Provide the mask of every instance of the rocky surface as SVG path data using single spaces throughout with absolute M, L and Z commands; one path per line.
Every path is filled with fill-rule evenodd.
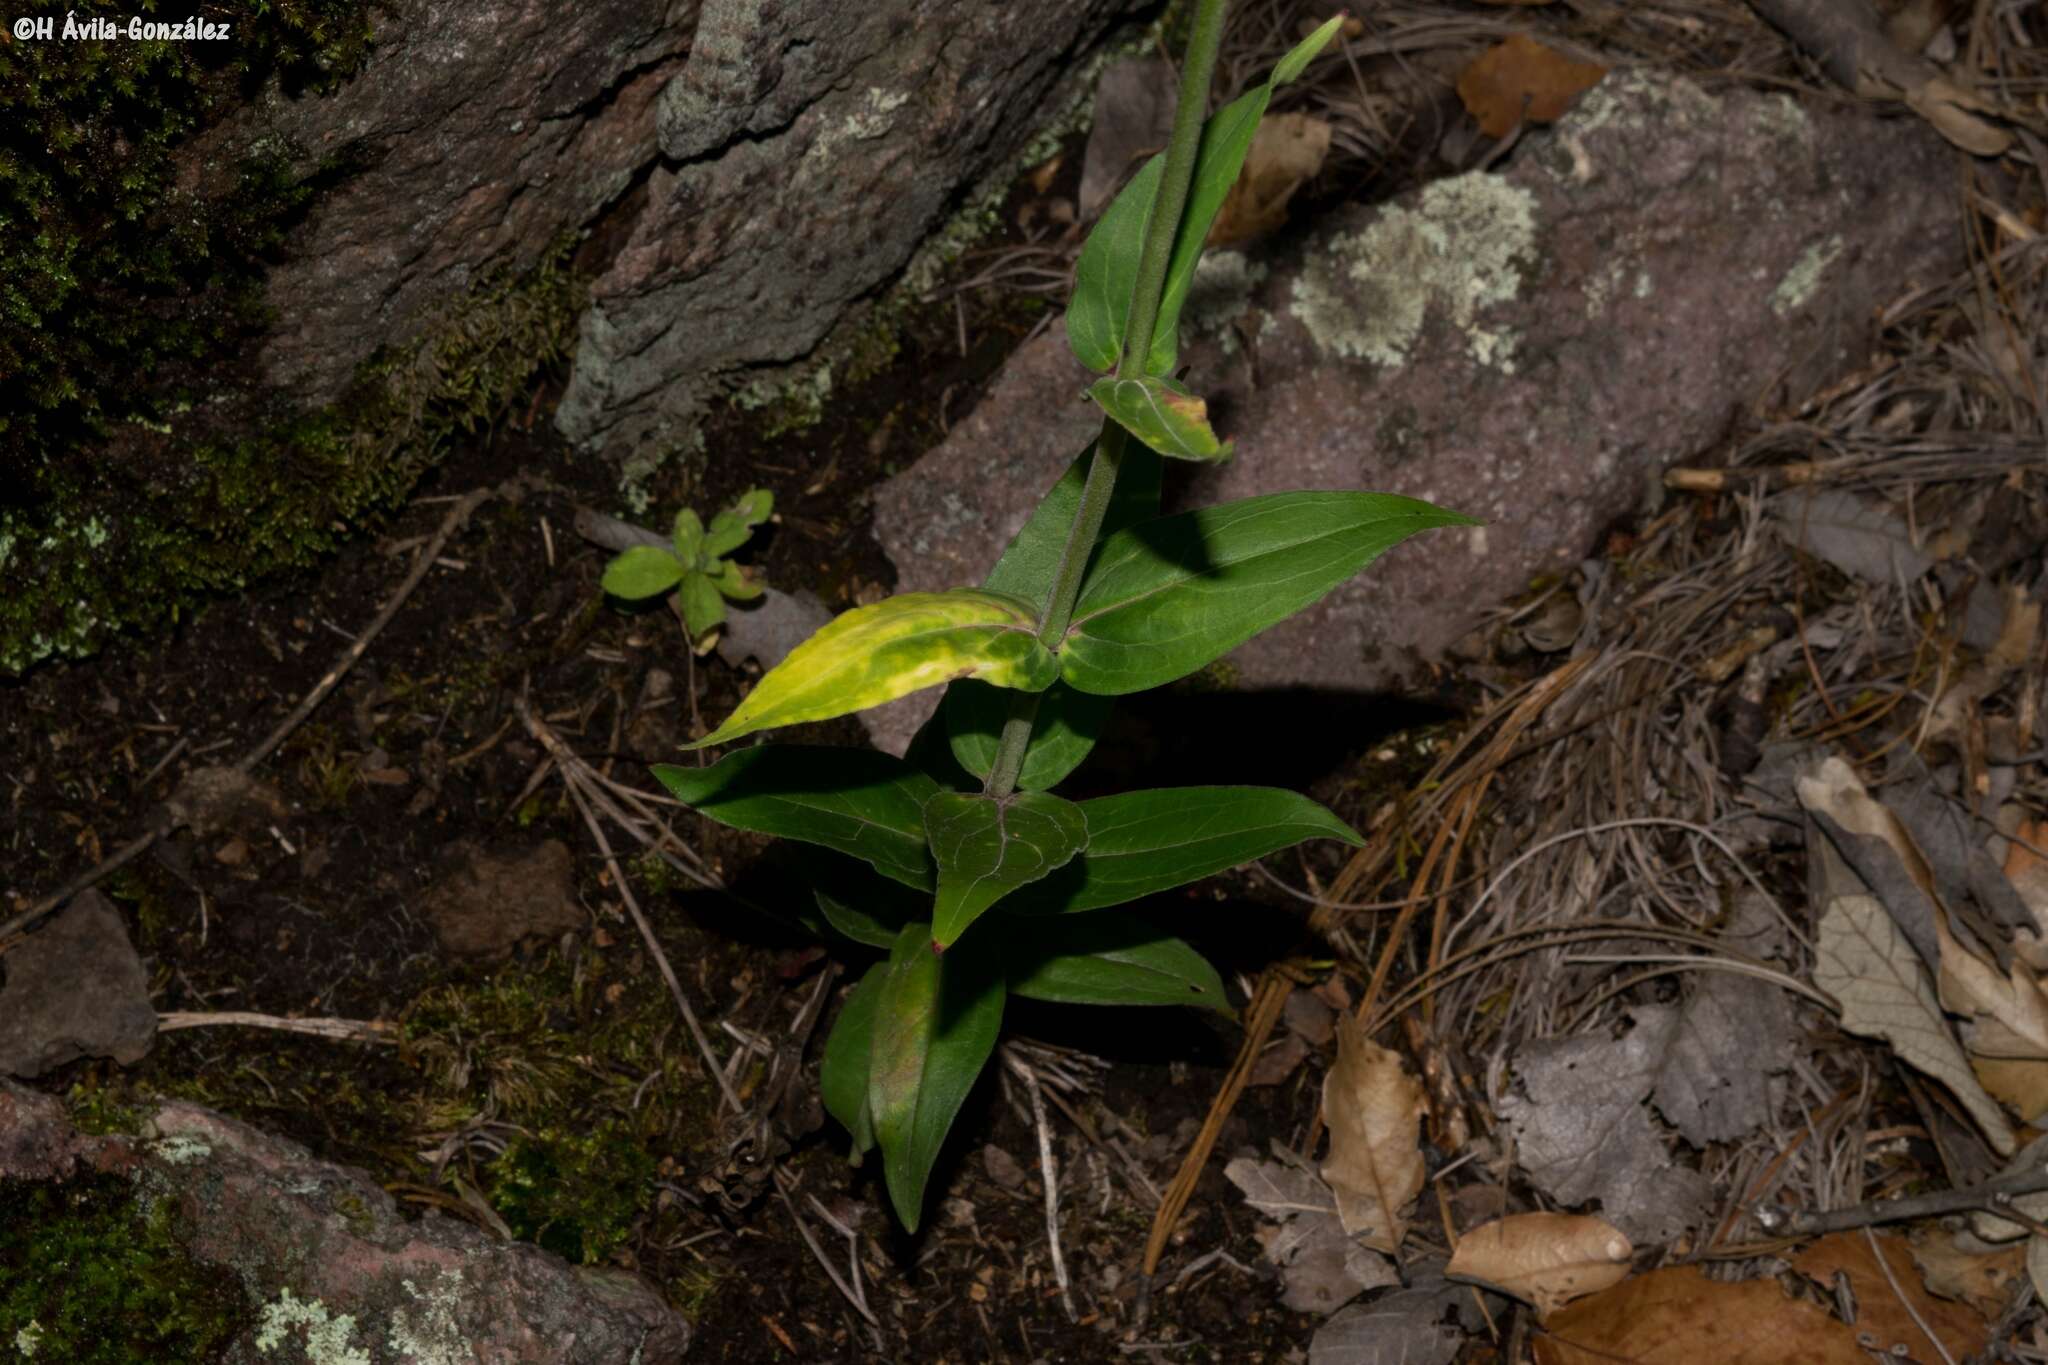
M 0 958 L 0 1072 L 30 1078 L 83 1057 L 108 1057 L 128 1065 L 148 1054 L 158 1019 L 150 1002 L 148 975 L 129 939 L 120 913 L 97 890 L 87 890 Z
M 844 311 L 902 267 L 953 207 L 957 192 L 1019 149 L 1057 78 L 1085 54 L 1126 5 L 1122 0 L 1045 0 L 1027 5 L 955 0 L 902 0 L 858 5 L 707 0 L 689 61 L 661 93 L 657 116 L 661 157 L 625 246 L 594 285 L 556 425 L 575 442 L 621 450 L 674 441 L 718 378 L 740 366 L 771 367 L 804 358 Z
M 1865 353 L 1876 309 L 1905 289 L 1944 277 L 1959 260 L 1939 140 L 1926 130 L 1739 91 L 1714 96 L 1675 76 L 1636 71 L 1610 76 L 1552 131 L 1525 137 L 1506 170 L 1445 179 L 1379 207 L 1350 206 L 1263 255 L 1213 255 L 1189 307 L 1188 380 L 1241 453 L 1221 470 L 1173 470 L 1168 510 L 1291 488 L 1368 488 L 1423 497 L 1486 520 L 1478 530 L 1435 533 L 1400 547 L 1323 602 L 1232 654 L 1238 684 L 1370 691 L 1403 687 L 1490 608 L 1590 553 L 1603 526 L 1637 506 L 1663 467 L 1707 452 L 1746 406 L 1797 401 Z M 1076 398 L 1086 378 L 1053 328 L 1016 354 L 975 413 L 877 496 L 877 533 L 909 592 L 976 582 L 1095 427 L 1093 408 Z M 885 718 L 884 747 L 904 744 L 936 695 Z
M 584 927 L 588 920 L 576 897 L 572 854 L 567 844 L 551 838 L 529 849 L 487 850 L 466 842 L 447 851 L 447 870 L 421 897 L 419 908 L 445 951 L 457 957 L 488 959 L 508 957 L 523 939 L 552 939 Z
M 393 1198 L 359 1171 L 320 1161 L 303 1149 L 198 1106 L 171 1102 L 156 1112 L 143 1137 L 90 1138 L 77 1132 L 54 1100 L 0 1082 L 0 1181 L 58 1179 L 90 1171 L 125 1174 L 138 1201 L 170 1209 L 173 1233 L 188 1254 L 238 1283 L 249 1304 L 249 1324 L 221 1358 L 228 1365 L 305 1360 L 371 1365 L 414 1365 L 429 1361 L 488 1361 L 498 1365 L 662 1365 L 684 1358 L 690 1329 L 643 1281 L 622 1272 L 577 1269 L 532 1246 L 495 1240 L 470 1225 L 432 1214 L 413 1222 L 400 1216 Z

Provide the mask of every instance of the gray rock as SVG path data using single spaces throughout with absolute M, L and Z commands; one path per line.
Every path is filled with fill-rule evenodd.
M 261 351 L 264 377 L 305 403 L 331 402 L 378 346 L 406 341 L 488 270 L 532 267 L 565 233 L 587 227 L 624 196 L 657 157 L 653 101 L 689 49 L 695 6 L 690 0 L 651 4 L 612 0 L 568 7 L 537 0 L 499 0 L 483 5 L 433 0 L 405 0 L 377 14 L 374 49 L 357 75 L 330 96 L 286 96 L 275 90 L 199 141 L 182 157 L 197 185 L 231 184 L 239 158 L 250 151 L 285 152 L 299 175 L 341 168 L 267 274 L 266 301 L 277 320 Z
M 1190 387 L 1209 398 L 1221 434 L 1238 440 L 1240 455 L 1221 470 L 1170 470 L 1168 510 L 1287 489 L 1368 488 L 1427 498 L 1486 520 L 1479 530 L 1432 533 L 1395 549 L 1366 573 L 1231 655 L 1240 684 L 1373 691 L 1408 685 L 1487 609 L 1585 556 L 1604 524 L 1633 510 L 1660 469 L 1711 447 L 1741 408 L 1761 398 L 1801 396 L 1861 357 L 1877 306 L 1913 284 L 1944 278 L 1959 260 L 1946 148 L 1925 130 L 1738 91 L 1712 96 L 1679 77 L 1637 71 L 1610 76 L 1552 131 L 1526 137 L 1508 170 L 1440 181 L 1379 207 L 1348 206 L 1261 258 L 1223 252 L 1206 261 L 1183 345 Z M 1095 430 L 1093 407 L 1075 400 L 1085 378 L 1056 327 L 1018 351 L 974 414 L 877 496 L 876 532 L 908 592 L 978 582 L 1039 497 Z
M 140 1061 L 148 1052 L 158 1022 L 148 994 L 148 976 L 130 942 L 120 913 L 96 890 L 87 890 L 0 959 L 6 982 L 0 989 L 0 1072 L 31 1078 L 82 1057 L 110 1057 L 124 1065 Z
M 1032 4 L 914 0 L 850 5 L 824 0 L 772 5 L 753 0 L 706 0 L 689 61 L 661 95 L 657 119 L 663 162 L 651 175 L 644 207 L 610 268 L 593 284 L 557 426 L 577 443 L 626 450 L 673 440 L 720 382 L 739 366 L 773 367 L 804 358 L 845 310 L 895 273 L 952 208 L 958 190 L 995 168 L 1021 145 L 1054 82 L 1128 5 L 1124 0 L 1046 0 Z
M 76 1132 L 53 1102 L 0 1082 L 0 1178 L 60 1178 L 78 1165 L 129 1172 L 139 1196 L 168 1211 L 175 1234 L 193 1260 L 215 1266 L 248 1296 L 254 1322 L 221 1354 L 222 1365 L 263 1365 L 283 1359 L 351 1360 L 366 1365 L 404 1365 L 425 1361 L 487 1360 L 510 1365 L 671 1365 L 685 1356 L 691 1329 L 645 1282 L 625 1272 L 575 1268 L 533 1246 L 496 1240 L 466 1223 L 431 1214 L 415 1222 L 404 1219 L 392 1197 L 361 1171 L 320 1161 L 303 1148 L 196 1105 L 174 1102 L 159 1108 L 145 1137 L 86 1138 Z

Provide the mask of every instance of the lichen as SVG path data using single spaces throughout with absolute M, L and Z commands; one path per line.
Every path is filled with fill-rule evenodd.
M 1838 234 L 1832 234 L 1824 241 L 1811 244 L 1780 280 L 1770 297 L 1770 305 L 1775 315 L 1783 320 L 1805 305 L 1818 289 L 1827 269 L 1843 250 L 1845 240 Z
M 390 1349 L 410 1365 L 468 1365 L 477 1358 L 461 1329 L 456 1313 L 464 1278 L 460 1269 L 453 1268 L 440 1271 L 424 1291 L 411 1278 L 401 1281 L 402 1290 L 418 1305 L 416 1312 L 400 1307 L 393 1309 L 387 1339 Z
M 1232 324 L 1246 312 L 1255 288 L 1264 281 L 1268 273 L 1264 264 L 1251 261 L 1240 251 L 1221 250 L 1207 253 L 1198 262 L 1181 314 L 1184 325 L 1197 333 L 1216 335 L 1225 354 L 1235 353 L 1238 339 Z
M 1511 330 L 1489 326 L 1482 320 L 1486 309 L 1516 298 L 1536 254 L 1535 196 L 1495 175 L 1473 173 L 1428 185 L 1411 207 L 1391 206 L 1363 229 L 1335 236 L 1295 280 L 1291 309 L 1322 351 L 1393 367 L 1405 363 L 1431 313 L 1437 313 L 1464 338 L 1466 349 L 1478 363 L 1513 373 L 1517 338 Z
M 369 1351 L 355 1345 L 356 1323 L 352 1314 L 333 1315 L 319 1299 L 298 1299 L 289 1287 L 281 1288 L 276 1299 L 262 1306 L 255 1346 L 267 1356 L 303 1330 L 303 1358 L 308 1365 L 374 1365 Z

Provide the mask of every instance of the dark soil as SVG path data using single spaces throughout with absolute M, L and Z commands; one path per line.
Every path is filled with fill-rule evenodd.
M 709 1085 L 581 820 L 553 776 L 530 787 L 544 754 L 514 717 L 520 695 L 585 757 L 630 784 L 733 704 L 750 680 L 713 660 L 690 664 L 672 618 L 608 605 L 597 585 L 606 555 L 573 537 L 575 506 L 618 512 L 611 470 L 561 448 L 545 419 L 548 388 L 498 430 L 451 456 L 390 525 L 309 575 L 215 603 L 173 632 L 0 686 L 0 770 L 8 779 L 1 891 L 16 910 L 131 837 L 195 764 L 229 762 L 252 747 L 306 693 L 395 588 L 451 497 L 524 472 L 543 486 L 481 507 L 342 687 L 257 771 L 291 803 L 291 823 L 244 838 L 175 836 L 108 881 L 150 969 L 158 1011 L 234 1011 L 403 1021 L 409 1045 L 375 1048 L 225 1026 L 166 1032 L 138 1067 L 81 1062 L 39 1083 L 110 1121 L 158 1096 L 194 1097 L 367 1169 L 406 1200 L 474 1219 L 455 1182 L 485 1190 L 512 1229 L 566 1254 L 635 1267 L 697 1321 L 699 1361 L 1281 1360 L 1304 1348 L 1317 1320 L 1277 1306 L 1245 1206 L 1219 1175 L 1231 1152 L 1305 1140 L 1317 1100 L 1313 1064 L 1240 1102 L 1166 1257 L 1141 1323 L 1136 1270 L 1152 1216 L 1125 1169 L 1059 1111 L 1050 1126 L 1062 1169 L 1061 1229 L 1077 1322 L 1064 1312 L 1050 1271 L 1036 1132 L 1026 1104 L 991 1075 L 961 1119 L 921 1236 L 895 1231 L 873 1170 L 850 1170 L 832 1125 L 800 1141 L 787 1161 L 801 1187 L 859 1232 L 873 1331 L 833 1287 L 772 1190 L 736 1213 L 708 1194 L 718 1175 Z M 837 611 L 888 590 L 893 574 L 869 535 L 871 488 L 934 442 L 1038 317 L 1015 299 L 977 298 L 966 319 L 977 344 L 961 356 L 952 307 L 912 324 L 892 365 L 855 393 L 834 396 L 822 425 L 764 440 L 757 415 L 733 411 L 708 432 L 708 459 L 670 469 L 653 490 L 656 526 L 684 502 L 708 513 L 757 483 L 774 490 L 779 519 L 743 556 L 773 585 L 812 589 Z M 1366 756 L 1382 734 L 1430 716 L 1337 699 L 1255 697 L 1187 690 L 1126 721 L 1083 782 L 1268 781 L 1309 790 L 1362 819 L 1399 762 Z M 1188 1013 L 1062 1011 L 1016 1007 L 1009 1031 L 1107 1058 L 1094 1091 L 1065 1101 L 1165 1186 L 1239 1044 L 1236 1026 Z M 702 1020 L 779 1034 L 827 960 L 795 923 L 766 922 L 635 859 L 637 891 Z M 450 962 L 415 909 L 459 842 L 523 851 L 551 837 L 571 847 L 589 928 L 489 965 Z M 1301 945 L 1301 905 L 1248 874 L 1205 882 L 1160 908 L 1238 983 Z M 766 842 L 690 818 L 677 828 L 752 903 L 793 904 L 791 864 Z M 443 1163 L 424 1154 L 465 1120 L 520 1135 L 502 1157 L 468 1146 Z M 552 1143 L 553 1132 L 586 1132 L 593 1104 L 631 1154 Z M 490 1080 L 453 1081 L 435 1045 L 458 1035 Z M 1192 764 L 1184 734 L 1256 734 Z M 850 719 L 808 728 L 807 742 L 863 743 Z M 679 699 L 642 707 L 654 671 L 670 673 Z M 525 1091 L 512 1082 L 522 1058 L 542 1077 Z M 844 1266 L 845 1241 L 826 1228 L 822 1246 Z M 803 1082 L 814 1089 L 818 1029 Z M 1297 724 L 1306 703 L 1328 724 Z

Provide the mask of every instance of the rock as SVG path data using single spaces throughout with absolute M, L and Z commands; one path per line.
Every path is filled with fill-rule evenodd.
M 896 272 L 957 203 L 957 192 L 1017 152 L 1055 81 L 1128 5 L 1124 0 L 1045 0 L 1032 4 L 961 4 L 948 0 L 847 4 L 829 0 L 767 5 L 754 0 L 706 0 L 687 65 L 661 93 L 657 119 L 663 163 L 648 178 L 646 201 L 621 251 L 592 287 L 557 425 L 573 442 L 624 451 L 673 442 L 724 373 L 802 360 L 845 310 Z
M 157 1110 L 145 1136 L 93 1139 L 77 1134 L 54 1102 L 0 1082 L 0 1178 L 60 1178 L 81 1161 L 101 1170 L 129 1169 L 139 1196 L 168 1211 L 173 1233 L 188 1254 L 242 1289 L 251 1321 L 219 1357 L 230 1365 L 315 1358 L 366 1365 L 412 1365 L 424 1361 L 488 1360 L 506 1365 L 671 1365 L 685 1357 L 691 1329 L 644 1281 L 618 1270 L 575 1268 L 534 1246 L 495 1240 L 469 1224 L 433 1214 L 409 1223 L 390 1195 L 361 1171 L 321 1161 L 303 1148 L 198 1106 L 173 1102 Z
M 202 840 L 221 834 L 240 835 L 244 840 L 265 838 L 270 826 L 284 824 L 290 817 L 291 807 L 276 787 L 233 767 L 224 765 L 197 768 L 185 774 L 165 805 L 176 824 L 187 827 Z
M 572 854 L 562 841 L 550 840 L 524 853 L 492 853 L 467 843 L 457 844 L 451 860 L 453 869 L 430 887 L 419 906 L 445 951 L 460 957 L 501 958 L 509 955 L 521 940 L 531 937 L 550 938 L 585 927 L 586 919 L 575 894 Z
M 146 1056 L 156 1029 L 156 1015 L 148 996 L 148 976 L 130 942 L 121 916 L 99 892 L 88 889 L 0 959 L 6 982 L 0 989 L 0 1072 L 32 1078 L 82 1057 L 109 1057 L 126 1066 Z
M 768 587 L 753 602 L 728 604 L 726 625 L 721 629 L 715 647 L 720 660 L 736 668 L 751 660 L 764 672 L 778 665 L 788 653 L 833 619 L 833 613 L 810 591 L 788 593 Z
M 1368 488 L 1422 497 L 1485 519 L 1483 529 L 1431 533 L 1399 548 L 1319 604 L 1231 655 L 1240 685 L 1373 691 L 1405 686 L 1494 605 L 1587 555 L 1602 525 L 1632 510 L 1662 467 L 1710 448 L 1746 403 L 1802 396 L 1864 354 L 1876 308 L 1905 288 L 1945 277 L 1959 261 L 1946 149 L 1926 130 L 1737 91 L 1711 96 L 1682 78 L 1638 72 L 1610 76 L 1552 131 L 1528 134 L 1507 170 L 1442 180 L 1379 207 L 1344 207 L 1287 245 L 1205 259 L 1184 332 L 1189 379 L 1241 453 L 1225 468 L 1169 470 L 1168 511 L 1290 488 Z M 1092 407 L 1074 400 L 1085 379 L 1055 327 L 1017 352 L 975 412 L 918 463 L 877 491 L 876 533 L 908 592 L 976 583 L 1096 426 Z M 905 743 L 920 716 L 902 716 L 883 747 Z
M 566 233 L 586 229 L 626 195 L 656 158 L 654 101 L 689 49 L 694 5 L 685 0 L 650 5 L 606 0 L 567 9 L 538 0 L 498 0 L 482 5 L 408 0 L 377 15 L 374 46 L 357 75 L 327 97 L 287 96 L 271 85 L 255 103 L 201 139 L 182 157 L 191 188 L 205 192 L 250 150 L 283 151 L 298 176 L 325 171 L 329 183 L 266 275 L 266 300 L 276 319 L 260 353 L 265 378 L 303 403 L 331 402 L 378 346 L 401 343 L 494 267 L 519 271 L 536 265 Z

